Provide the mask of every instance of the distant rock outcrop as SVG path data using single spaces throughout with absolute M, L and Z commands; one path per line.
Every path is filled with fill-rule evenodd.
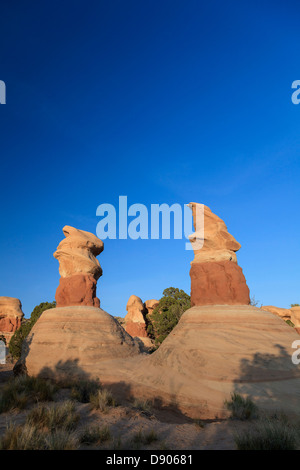
M 139 345 L 142 350 L 147 351 L 151 350 L 154 346 L 154 342 L 149 336 L 147 330 L 147 315 L 151 315 L 154 309 L 159 303 L 159 301 L 154 299 L 149 300 L 144 303 L 138 296 L 132 295 L 129 299 L 126 308 L 127 312 L 128 312 L 124 319 L 124 325 L 126 332 L 130 334 L 136 341 Z
M 145 301 L 145 305 L 147 312 L 148 315 L 150 315 L 152 314 L 154 309 L 159 305 L 159 301 L 155 299 L 153 299 Z
M 204 230 L 197 231 L 197 203 L 190 203 L 189 205 L 193 212 L 193 216 L 195 233 L 190 238 L 191 243 L 194 250 L 195 257 L 191 264 L 190 276 L 191 278 L 191 305 L 232 305 L 236 304 L 241 305 L 250 303 L 249 290 L 241 268 L 237 264 L 236 252 L 241 246 L 228 231 L 225 223 L 206 206 L 203 206 L 204 210 Z M 203 246 L 199 248 L 199 240 L 201 243 Z
M 102 274 L 102 270 L 99 261 L 95 258 L 104 250 L 104 245 L 101 240 L 91 233 L 74 228 L 70 226 L 64 226 L 63 231 L 66 238 L 61 241 L 54 255 L 59 262 L 59 271 L 61 276 L 60 283 L 57 289 L 55 299 L 56 297 L 57 307 L 72 306 L 77 306 L 81 305 L 99 307 L 100 302 L 96 295 L 96 285 L 97 281 Z
M 12 336 L 16 330 L 20 328 L 21 324 L 24 314 L 22 310 L 22 306 L 20 300 L 16 298 L 0 296 L 0 335 L 3 335 L 5 337 L 7 344 L 8 344 Z
M 284 320 L 287 321 L 291 321 L 291 313 L 292 313 L 290 309 L 276 307 L 274 306 L 269 305 L 267 306 L 262 306 L 261 309 L 267 311 L 268 311 L 278 316 Z
M 285 321 L 290 322 L 292 323 L 296 331 L 300 334 L 300 306 L 298 306 L 290 307 L 290 309 L 275 307 L 277 306 L 262 306 L 261 309 L 267 311 L 268 311 L 281 318 Z
M 133 337 L 147 337 L 146 324 L 145 318 L 147 311 L 144 304 L 140 298 L 135 295 L 131 295 L 127 303 L 126 309 L 128 313 L 127 314 L 124 319 L 125 323 L 125 328 L 128 333 Z

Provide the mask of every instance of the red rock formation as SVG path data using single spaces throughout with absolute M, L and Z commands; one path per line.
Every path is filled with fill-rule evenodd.
M 237 264 L 230 261 L 222 261 L 218 262 L 212 262 L 192 264 L 190 272 L 191 282 L 191 306 L 198 305 L 220 305 L 225 304 L 230 305 L 241 304 L 249 304 L 249 291 L 242 270 Z
M 237 265 L 236 252 L 240 249 L 240 244 L 228 232 L 225 223 L 206 206 L 202 206 L 203 212 L 204 231 L 196 225 L 196 216 L 201 213 L 196 203 L 191 203 L 190 206 L 193 211 L 195 233 L 190 238 L 195 253 L 195 257 L 191 264 L 190 276 L 191 278 L 191 306 L 212 305 L 241 305 L 250 303 L 249 290 L 241 268 Z
M 77 274 L 66 278 L 61 277 L 59 285 L 56 291 L 56 296 L 55 296 L 58 307 L 71 306 L 77 306 L 82 305 L 89 306 L 100 307 L 100 302 L 96 295 L 96 286 L 97 282 L 92 275 L 81 274 Z
M 15 298 L 7 297 L 0 297 L 0 334 L 5 337 L 8 344 L 13 334 L 16 330 L 20 328 L 21 324 L 24 314 L 22 311 L 22 306 L 20 300 Z
M 155 299 L 153 299 L 145 301 L 145 307 L 147 311 L 147 314 L 150 315 L 152 314 L 154 309 L 158 306 L 159 302 L 159 301 Z
M 103 250 L 104 246 L 102 241 L 92 234 L 69 226 L 64 226 L 63 231 L 66 238 L 61 241 L 54 255 L 59 262 L 59 271 L 61 275 L 60 283 L 57 289 L 55 298 L 56 298 L 57 307 L 74 306 L 87 306 L 100 307 L 100 301 L 96 296 L 96 288 L 97 280 L 102 274 L 102 270 L 98 260 L 96 258 Z

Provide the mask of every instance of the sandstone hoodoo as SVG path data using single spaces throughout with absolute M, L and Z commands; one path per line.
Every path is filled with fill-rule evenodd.
M 15 331 L 20 328 L 22 320 L 24 316 L 21 303 L 19 299 L 10 297 L 0 296 L 0 335 L 3 335 L 5 337 L 7 344 L 8 344 Z
M 291 317 L 292 313 L 290 309 L 276 307 L 274 306 L 262 306 L 261 309 L 268 311 L 281 318 L 285 321 L 291 321 Z
M 155 299 L 151 299 L 146 301 L 145 300 L 145 305 L 147 312 L 147 314 L 151 316 L 151 315 L 156 307 L 159 305 L 159 301 Z
M 63 230 L 66 237 L 59 245 L 54 255 L 59 261 L 59 271 L 62 277 L 56 293 L 57 307 L 43 312 L 23 344 L 19 369 L 25 369 L 29 375 L 58 379 L 69 377 L 73 379 L 80 376 L 87 377 L 97 374 L 101 374 L 101 367 L 111 360 L 115 361 L 139 354 L 139 348 L 133 339 L 111 315 L 99 308 L 100 301 L 96 297 L 96 281 L 102 275 L 102 270 L 96 256 L 103 251 L 103 242 L 94 235 L 74 228 L 66 226 Z
M 191 278 L 191 305 L 235 305 L 247 305 L 250 303 L 249 290 L 241 268 L 237 263 L 236 253 L 241 246 L 228 231 L 225 223 L 206 206 L 204 206 L 204 231 L 196 231 L 197 215 L 197 203 L 190 203 L 189 205 L 193 212 L 193 216 L 195 233 L 190 238 L 191 243 L 194 250 L 194 259 L 191 264 L 190 276 Z M 202 241 L 203 246 L 199 249 L 199 241 Z
M 131 295 L 127 303 L 126 309 L 128 313 L 125 317 L 125 328 L 128 333 L 133 337 L 147 337 L 146 323 L 145 318 L 147 311 L 144 304 L 140 298 L 135 295 Z
M 100 307 L 100 302 L 96 295 L 96 287 L 97 281 L 102 274 L 102 270 L 99 261 L 95 258 L 104 250 L 104 245 L 101 240 L 91 233 L 74 228 L 70 226 L 64 226 L 63 231 L 66 238 L 60 242 L 54 255 L 59 262 L 59 272 L 61 276 L 60 283 L 57 289 L 55 298 L 56 298 L 57 307 L 86 305 L 89 306 Z

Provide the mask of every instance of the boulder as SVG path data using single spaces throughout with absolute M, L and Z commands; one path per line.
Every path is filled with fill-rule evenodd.
M 10 297 L 6 297 L 2 296 L 0 299 L 0 335 L 3 335 L 6 339 L 7 345 L 16 330 L 20 328 L 22 320 L 24 316 L 21 303 L 19 299 Z

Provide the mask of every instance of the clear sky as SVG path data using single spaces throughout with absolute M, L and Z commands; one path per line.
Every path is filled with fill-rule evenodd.
M 300 256 L 299 244 L 300 160 L 300 106 L 292 103 L 292 81 L 300 79 L 299 59 L 300 55 L 299 1 L 150 0 L 66 1 L 2 0 L 0 20 L 0 79 L 6 82 L 8 103 L 0 106 L 0 145 L 1 167 L 0 295 L 20 298 L 26 317 L 41 301 L 53 301 L 59 281 L 58 264 L 52 254 L 63 237 L 62 227 L 67 224 L 96 234 L 98 204 L 106 203 L 117 204 L 119 195 L 127 195 L 129 204 L 186 204 L 192 201 L 206 204 L 226 222 L 229 231 L 242 245 L 238 258 L 251 292 L 260 303 L 285 307 L 300 302 L 299 278 Z M 189 268 L 193 253 L 184 249 L 185 240 L 104 240 L 104 252 L 98 257 L 104 273 L 98 282 L 98 295 L 103 309 L 114 315 L 125 316 L 128 297 L 134 293 L 144 299 L 159 298 L 166 287 L 175 286 L 190 292 Z

